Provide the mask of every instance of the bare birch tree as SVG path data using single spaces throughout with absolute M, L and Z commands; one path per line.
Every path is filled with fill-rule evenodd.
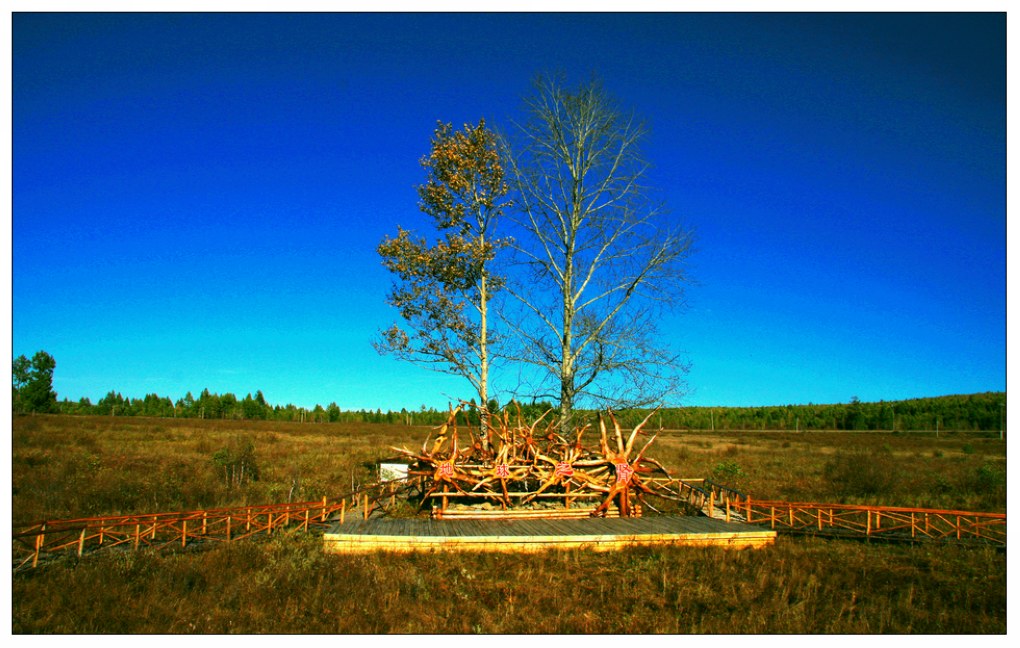
M 398 309 L 409 330 L 394 324 L 374 343 L 376 350 L 447 373 L 467 378 L 478 395 L 484 422 L 488 401 L 492 335 L 490 301 L 502 282 L 489 267 L 503 242 L 493 235 L 495 224 L 507 203 L 503 200 L 508 190 L 494 135 L 481 120 L 477 126 L 465 125 L 463 132 L 454 132 L 451 125 L 440 123 L 435 131 L 430 154 L 422 160 L 428 180 L 418 187 L 421 210 L 431 216 L 438 238 L 432 243 L 399 227 L 396 238 L 387 237 L 377 248 L 385 266 L 397 276 L 387 301 Z
M 597 80 L 568 91 L 559 78 L 539 77 L 533 95 L 526 100 L 528 119 L 514 127 L 503 143 L 519 234 L 513 245 L 517 261 L 529 270 L 508 287 L 523 311 L 506 319 L 521 341 L 518 358 L 538 367 L 544 377 L 532 391 L 534 397 L 559 399 L 562 425 L 568 425 L 578 399 L 595 406 L 643 406 L 679 395 L 687 368 L 656 333 L 659 312 L 681 304 L 686 283 L 685 264 L 691 251 L 692 233 L 667 219 L 644 184 L 649 165 L 639 149 L 647 129 L 632 116 L 624 115 Z

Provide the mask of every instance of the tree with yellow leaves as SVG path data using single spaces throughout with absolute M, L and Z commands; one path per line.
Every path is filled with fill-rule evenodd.
M 464 377 L 472 384 L 483 407 L 488 403 L 489 371 L 493 333 L 489 307 L 493 295 L 504 282 L 491 271 L 491 263 L 505 242 L 494 235 L 496 223 L 509 203 L 504 200 L 508 190 L 494 135 L 481 119 L 477 126 L 468 125 L 456 133 L 450 124 L 439 123 L 433 135 L 430 154 L 420 161 L 426 172 L 426 182 L 418 187 L 421 210 L 432 218 L 436 236 L 431 244 L 423 237 L 399 227 L 396 238 L 387 236 L 377 249 L 385 265 L 396 277 L 387 302 L 398 309 L 407 329 L 395 324 L 384 331 L 374 345 L 379 352 L 424 365 L 435 370 Z

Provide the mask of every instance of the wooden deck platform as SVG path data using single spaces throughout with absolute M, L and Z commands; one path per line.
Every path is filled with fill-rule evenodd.
M 757 526 L 697 516 L 649 516 L 637 518 L 542 519 L 531 520 L 389 519 L 350 520 L 335 524 L 324 534 L 325 551 L 339 553 L 357 553 L 384 550 L 403 552 L 416 551 L 478 550 L 513 552 L 529 552 L 557 549 L 613 550 L 636 545 L 719 546 L 730 548 L 759 548 L 773 543 L 777 532 Z

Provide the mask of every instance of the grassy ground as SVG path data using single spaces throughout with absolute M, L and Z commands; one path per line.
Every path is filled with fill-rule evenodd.
M 609 554 L 561 551 L 529 556 L 477 554 L 340 556 L 323 554 L 319 537 L 301 534 L 181 553 L 117 552 L 74 558 L 12 577 L 12 630 L 17 633 L 838 633 L 1004 633 L 1006 629 L 1006 554 L 990 550 L 944 546 L 895 546 L 781 537 L 774 547 L 757 551 L 686 548 L 636 549 Z M 388 445 L 420 445 L 426 430 L 400 426 L 257 423 L 247 422 L 39 416 L 14 418 L 12 453 L 13 520 L 176 510 L 333 497 L 372 477 L 375 459 L 391 455 Z M 873 503 L 1005 511 L 1005 447 L 997 438 L 954 434 L 753 433 L 665 435 L 649 452 L 681 477 L 711 477 L 762 498 Z M 214 457 L 218 451 L 251 442 L 260 479 L 229 485 Z

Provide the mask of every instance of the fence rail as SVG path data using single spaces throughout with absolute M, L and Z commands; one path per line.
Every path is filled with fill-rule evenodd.
M 706 479 L 655 480 L 655 488 L 673 499 L 680 499 L 709 517 L 765 525 L 780 532 L 911 541 L 943 541 L 978 542 L 1000 545 L 1006 544 L 1006 514 L 965 511 L 884 506 L 754 500 L 749 495 Z
M 200 542 L 230 542 L 262 534 L 301 531 L 328 525 L 332 517 L 343 521 L 346 515 L 368 516 L 384 513 L 400 494 L 415 486 L 412 480 L 372 484 L 336 499 L 279 504 L 258 505 L 151 514 L 92 517 L 14 525 L 14 570 L 36 566 L 47 556 L 69 552 L 83 553 L 118 547 L 131 549 L 181 547 Z M 711 517 L 763 525 L 782 532 L 913 541 L 980 542 L 1004 546 L 1006 542 L 1006 514 L 914 508 L 758 500 L 729 487 L 706 480 L 660 479 L 646 482 L 657 492 L 671 499 L 681 501 Z
M 256 505 L 149 514 L 105 516 L 43 521 L 14 526 L 12 556 L 15 570 L 38 566 L 46 557 L 69 552 L 83 553 L 119 547 L 131 549 L 185 547 L 200 542 L 231 542 L 262 534 L 269 535 L 279 532 L 307 531 L 311 528 L 327 526 L 335 515 L 342 519 L 348 514 L 366 517 L 393 502 L 404 484 L 398 483 L 371 484 L 332 501 L 325 497 L 320 500 L 279 504 Z
M 879 539 L 921 541 L 973 541 L 999 545 L 1006 545 L 1006 514 L 965 511 L 881 506 L 773 501 L 756 501 L 746 496 L 742 498 L 727 498 L 715 505 L 727 517 L 738 516 L 748 523 L 767 525 L 772 529 L 789 532 L 837 536 L 852 536 Z

